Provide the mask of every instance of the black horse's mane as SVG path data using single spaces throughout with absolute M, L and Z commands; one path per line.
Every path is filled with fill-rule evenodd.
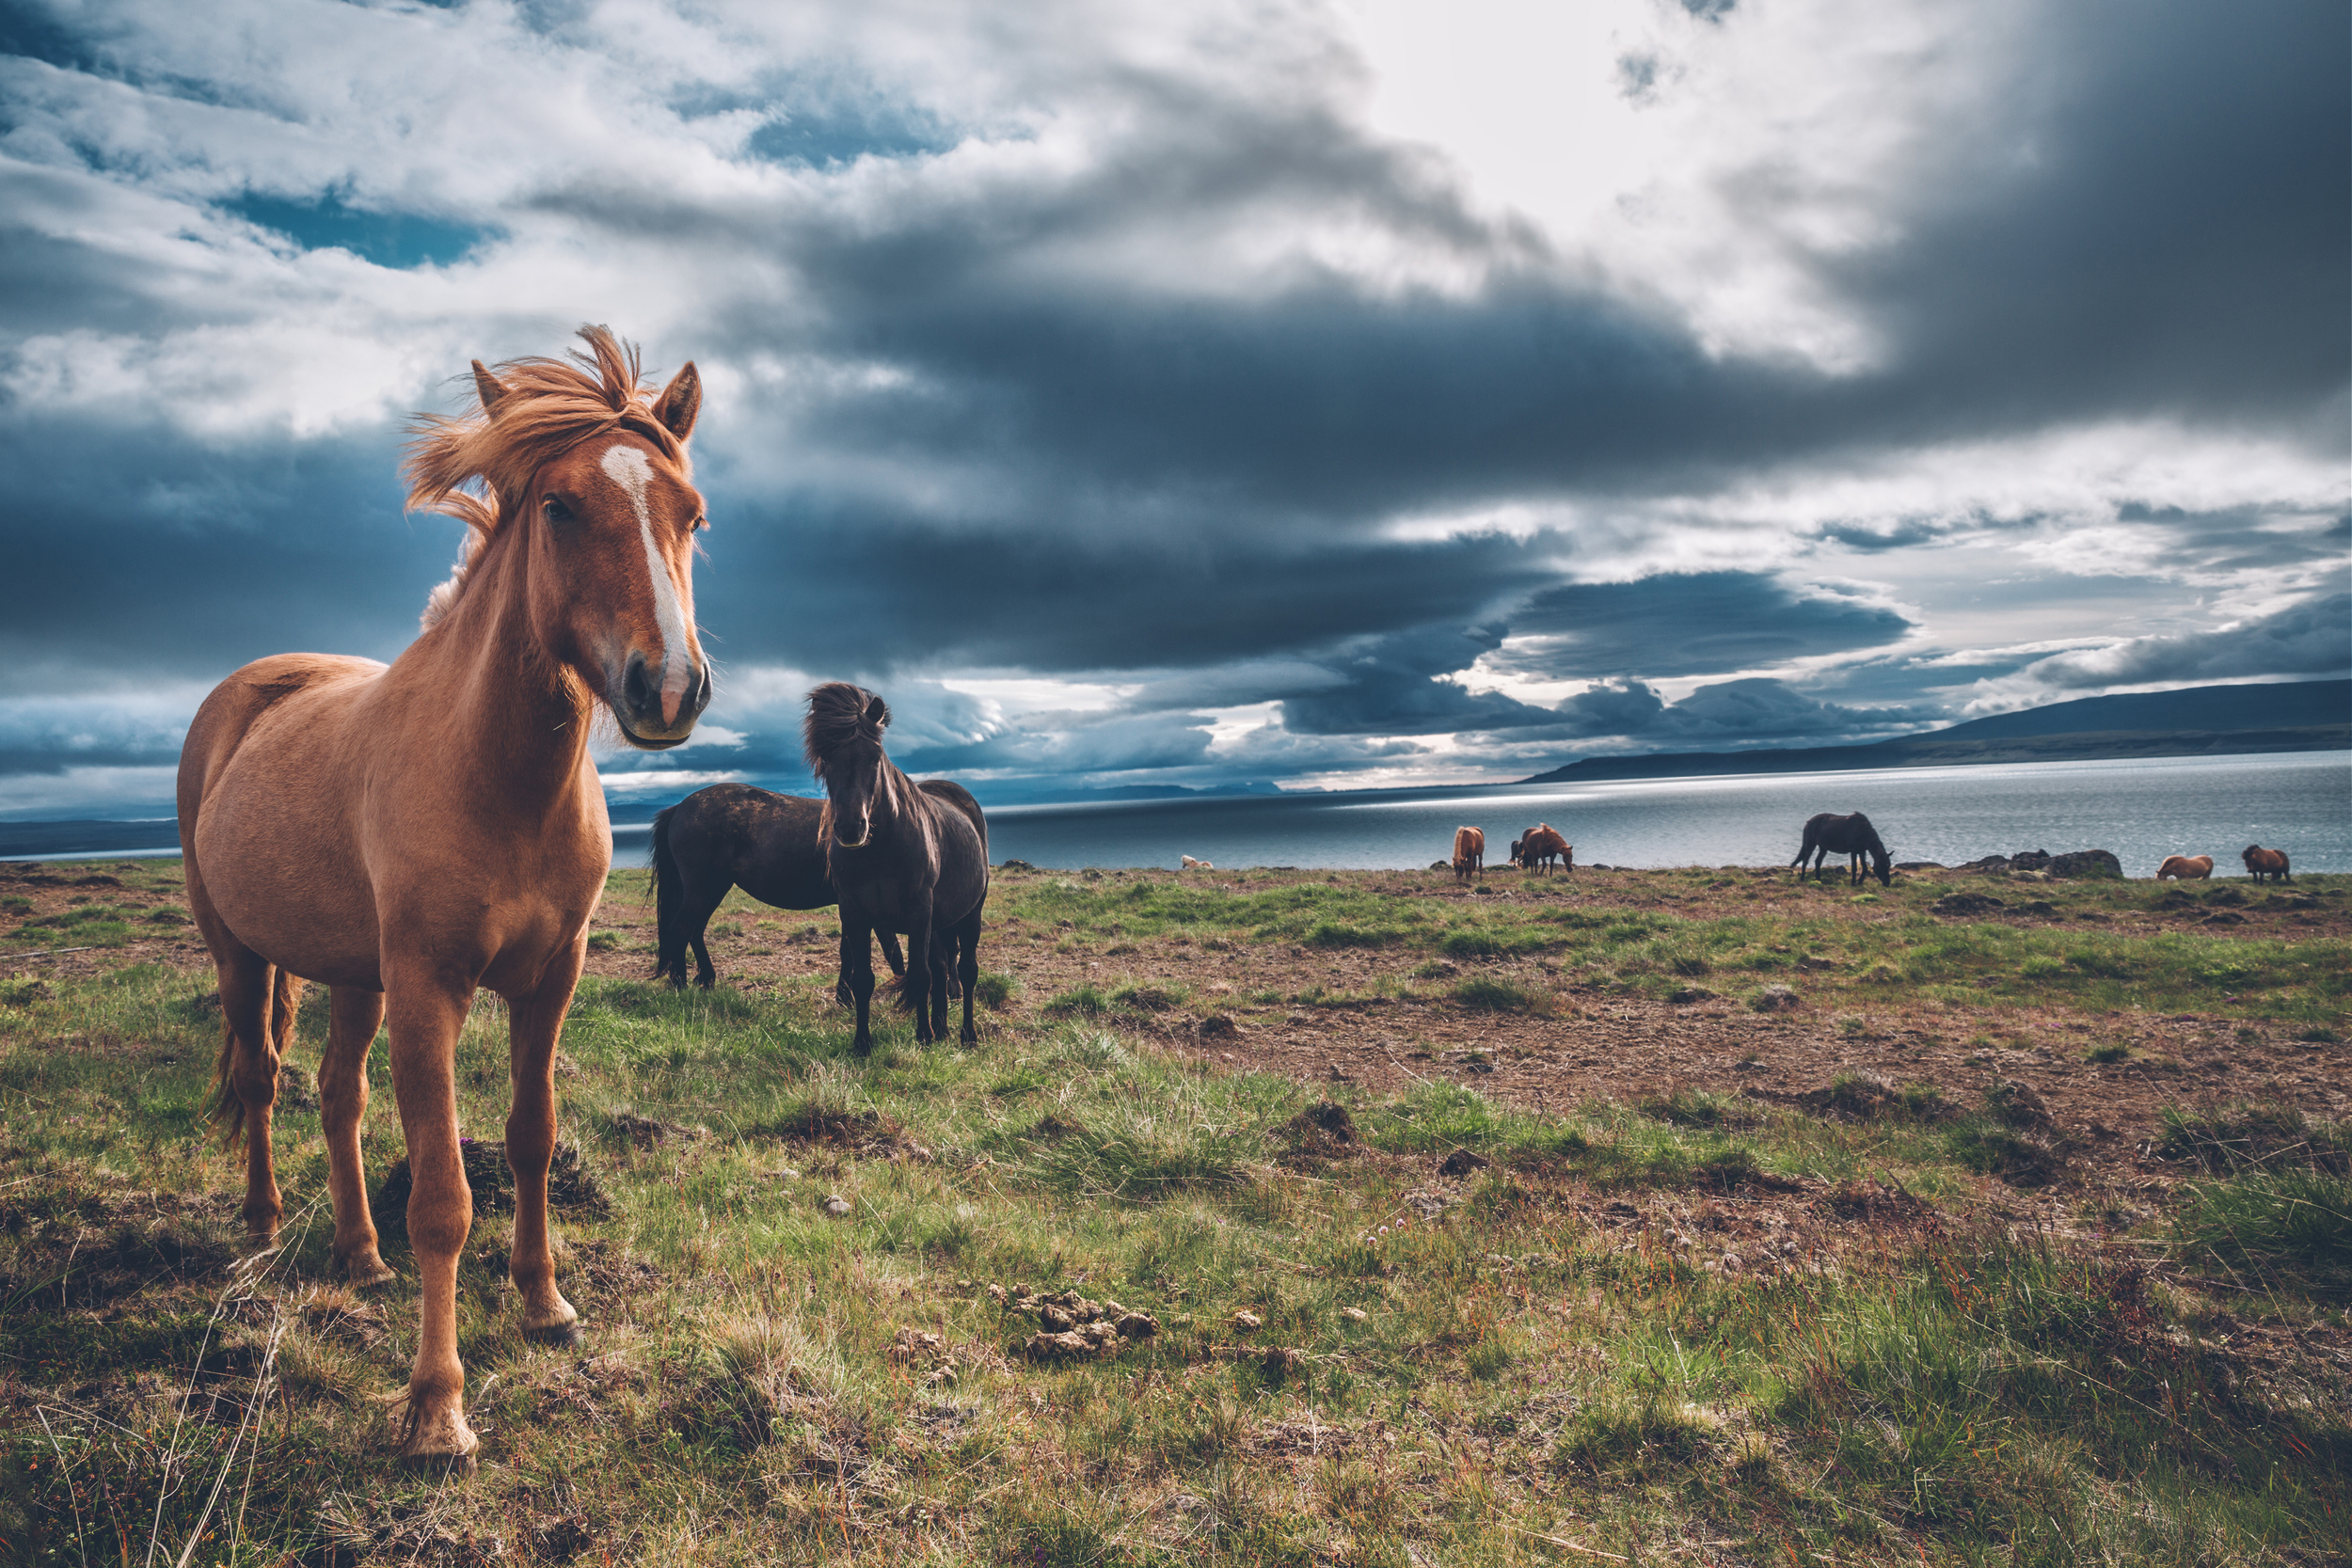
M 861 736 L 879 743 L 891 719 L 886 703 L 860 687 L 845 682 L 829 682 L 817 687 L 808 694 L 809 710 L 803 725 L 804 754 L 811 768 L 821 775 L 827 758 Z

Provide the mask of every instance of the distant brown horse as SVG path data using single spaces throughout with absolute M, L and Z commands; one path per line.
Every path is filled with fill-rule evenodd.
M 2259 883 L 2266 879 L 2276 881 L 2291 881 L 2289 858 L 2284 852 L 2250 845 L 2242 853 L 2242 860 L 2249 874 Z
M 1564 863 L 1569 871 L 1574 872 L 1573 850 L 1562 834 L 1547 824 L 1539 824 L 1514 844 L 1514 857 L 1530 874 L 1541 867 L 1549 871 L 1556 862 Z
M 2156 873 L 2156 879 L 2205 879 L 2210 877 L 2214 863 L 2211 856 L 2185 857 L 2177 855 L 2166 858 Z
M 405 1221 L 422 1288 L 421 1334 L 405 1398 L 401 1453 L 416 1461 L 467 1461 L 478 1443 L 464 1416 L 453 1280 L 472 1213 L 457 1131 L 453 1049 L 478 987 L 507 999 L 513 1101 L 504 1133 L 517 1195 L 508 1264 L 529 1334 L 569 1340 L 578 1316 L 554 1283 L 546 1184 L 556 1131 L 552 1061 L 611 858 L 610 822 L 588 745 L 600 706 L 630 745 L 661 750 L 688 738 L 711 689 L 691 611 L 691 535 L 706 520 L 686 455 L 701 393 L 691 363 L 655 399 L 641 384 L 635 351 L 592 326 L 585 355 L 473 367 L 478 414 L 420 420 L 406 458 L 411 505 L 454 514 L 472 530 L 465 564 L 431 598 L 422 633 L 392 664 L 318 654 L 277 655 L 243 668 L 213 690 L 189 728 L 177 795 L 189 903 L 216 966 L 225 1028 L 217 1069 L 226 1134 L 247 1147 L 245 1224 L 253 1243 L 271 1242 L 284 1215 L 270 1157 L 272 1104 L 305 980 L 331 986 L 331 1020 L 319 1077 L 338 1259 L 356 1285 L 388 1282 L 363 1183 L 358 1139 L 372 1040 L 389 1013 L 392 1082 L 413 1179 Z
M 1476 827 L 1459 826 L 1454 835 L 1451 864 L 1458 882 L 1466 882 L 1482 876 L 1485 843 L 1483 830 Z

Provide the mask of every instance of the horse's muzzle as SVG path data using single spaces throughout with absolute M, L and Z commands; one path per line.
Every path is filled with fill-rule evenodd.
M 674 718 L 664 718 L 660 667 L 650 666 L 641 652 L 630 652 L 616 691 L 609 692 L 608 703 L 626 739 L 640 750 L 663 750 L 687 740 L 714 692 L 707 665 L 698 661 L 693 668 L 688 688 L 677 704 Z

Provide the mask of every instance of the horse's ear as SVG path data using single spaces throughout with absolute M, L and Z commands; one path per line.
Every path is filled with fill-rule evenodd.
M 865 722 L 878 732 L 886 728 L 890 722 L 891 715 L 884 700 L 878 695 L 870 697 L 863 715 Z
M 698 413 L 702 395 L 698 371 L 691 361 L 683 366 L 661 394 L 654 409 L 656 419 L 682 443 L 689 438 Z
M 470 363 L 480 403 L 485 414 L 491 413 L 497 404 L 507 393 L 507 389 L 478 358 Z

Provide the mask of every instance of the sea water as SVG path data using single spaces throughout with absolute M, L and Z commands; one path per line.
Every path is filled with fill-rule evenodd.
M 2117 853 L 2128 877 L 2150 878 L 2166 856 L 2212 854 L 2217 875 L 2242 875 L 2239 852 L 2252 844 L 2286 850 L 2296 871 L 2352 871 L 2352 751 L 2243 756 L 2019 764 L 1319 795 L 1006 807 L 989 812 L 993 859 L 1017 858 L 1043 867 L 1176 865 L 1187 854 L 1222 867 L 1404 868 L 1448 858 L 1456 825 L 1482 827 L 1490 862 L 1502 863 L 1510 841 L 1541 820 L 1573 843 L 1577 862 L 1639 867 L 1786 864 L 1798 851 L 1804 822 L 1818 812 L 1867 813 L 1898 861 L 1967 862 L 1989 854 L 2105 848 Z

